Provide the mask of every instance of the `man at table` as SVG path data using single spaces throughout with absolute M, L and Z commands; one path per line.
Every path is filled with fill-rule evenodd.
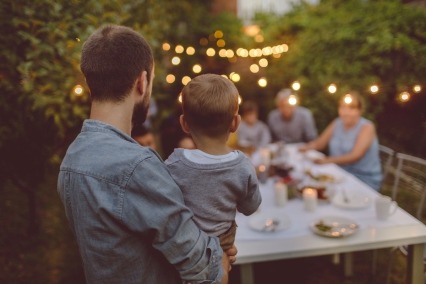
M 274 141 L 282 141 L 286 143 L 292 143 L 309 142 L 316 138 L 318 134 L 311 111 L 304 107 L 299 106 L 290 100 L 292 93 L 290 89 L 284 89 L 279 91 L 276 97 L 276 103 L 277 109 L 271 111 L 268 116 L 268 124 Z

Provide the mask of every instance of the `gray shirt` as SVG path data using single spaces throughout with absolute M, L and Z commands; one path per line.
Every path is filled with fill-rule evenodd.
M 271 131 L 274 141 L 283 141 L 287 143 L 291 143 L 308 142 L 314 140 L 318 135 L 314 120 L 311 112 L 306 108 L 299 106 L 295 108 L 292 118 L 286 121 L 282 116 L 280 112 L 276 109 L 270 112 L 268 116 L 268 125 Z
M 264 122 L 258 121 L 253 125 L 248 124 L 243 121 L 242 120 L 237 130 L 238 142 L 239 146 L 252 146 L 257 148 L 265 145 L 271 142 L 271 135 L 268 127 Z
M 213 235 L 219 235 L 228 230 L 236 214 L 236 209 L 245 215 L 249 215 L 255 212 L 261 203 L 261 198 L 255 169 L 250 160 L 242 152 L 238 151 L 238 156 L 233 160 L 221 163 L 209 164 L 201 164 L 195 163 L 187 159 L 183 153 L 183 149 L 176 149 L 165 162 L 172 176 L 182 191 L 186 205 L 191 208 L 194 214 L 194 221 L 198 225 L 207 233 Z

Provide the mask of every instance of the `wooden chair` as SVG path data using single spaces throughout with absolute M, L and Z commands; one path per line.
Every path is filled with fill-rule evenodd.
M 401 153 L 395 155 L 397 163 L 392 190 L 392 199 L 397 201 L 399 206 L 421 221 L 424 222 L 423 215 L 424 205 L 426 198 L 426 160 L 421 158 Z M 400 251 L 402 254 L 407 255 L 407 246 L 401 246 L 392 249 L 392 252 Z M 388 263 L 387 282 L 389 284 L 391 268 L 391 256 Z M 426 249 L 424 255 L 425 265 L 426 263 Z

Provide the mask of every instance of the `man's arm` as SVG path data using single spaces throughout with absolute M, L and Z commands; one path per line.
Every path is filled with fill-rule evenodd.
M 223 252 L 217 238 L 208 236 L 196 226 L 192 219 L 193 214 L 184 204 L 182 193 L 170 175 L 164 164 L 157 157 L 152 156 L 137 165 L 126 187 L 125 211 L 123 214 L 127 215 L 123 220 L 129 228 L 152 240 L 152 246 L 163 254 L 166 259 L 174 266 L 180 275 L 181 279 L 195 283 L 203 280 L 220 282 L 223 277 L 227 278 L 227 274 L 223 269 Z

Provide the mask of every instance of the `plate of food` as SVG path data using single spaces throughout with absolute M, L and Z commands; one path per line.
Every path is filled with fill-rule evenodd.
M 333 216 L 321 217 L 323 218 L 318 219 L 310 224 L 310 228 L 314 233 L 324 237 L 337 238 L 341 238 L 349 236 L 357 232 L 360 226 L 353 220 L 348 218 Z
M 316 182 L 327 183 L 339 183 L 343 181 L 344 177 L 340 175 L 327 173 L 317 172 L 313 172 L 310 170 L 308 170 L 304 172 L 310 178 L 316 181 Z
M 342 190 L 337 194 L 335 194 L 331 201 L 331 203 L 337 207 L 345 209 L 360 209 L 368 207 L 371 203 L 371 199 L 367 196 L 357 193 L 353 193 Z
M 270 209 L 266 209 L 268 210 L 263 210 L 253 214 L 249 218 L 249 224 L 248 222 L 250 228 L 256 231 L 262 232 L 269 233 L 280 231 L 287 229 L 291 223 L 290 219 L 287 215 L 282 213 L 282 211 L 278 210 Z
M 306 150 L 308 151 L 304 152 L 304 156 L 308 159 L 312 161 L 313 161 L 324 158 L 326 156 L 322 153 L 314 150 Z

